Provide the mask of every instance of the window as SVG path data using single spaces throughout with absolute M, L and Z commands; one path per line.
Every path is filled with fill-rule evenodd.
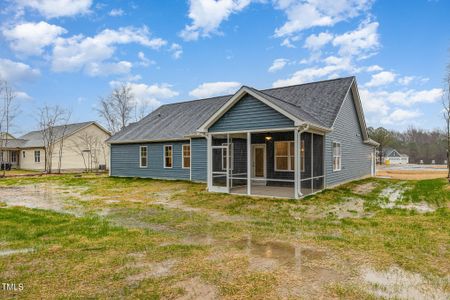
M 40 151 L 34 151 L 34 157 L 35 163 L 40 163 Z
M 16 163 L 17 161 L 17 153 L 16 151 L 12 151 L 11 154 L 11 161 L 12 163 Z
M 290 172 L 294 171 L 295 167 L 295 161 L 294 156 L 295 152 L 294 147 L 294 141 L 276 141 L 275 144 L 275 171 L 290 171 Z
M 147 146 L 140 146 L 140 167 L 142 168 L 147 167 L 148 154 L 147 153 Z
M 165 145 L 164 148 L 164 168 L 172 168 L 173 164 L 172 145 Z
M 337 142 L 333 142 L 333 171 L 340 171 L 341 169 L 341 144 Z
M 301 154 L 300 152 L 301 158 L 301 172 L 305 172 L 305 141 L 303 140 L 301 140 L 301 146 L 300 150 Z
M 231 143 L 229 144 L 231 146 L 227 147 L 226 146 L 228 145 L 227 143 L 223 143 L 222 146 L 224 146 L 227 148 L 223 148 L 222 151 L 222 170 L 226 170 L 227 168 L 227 157 L 228 149 L 232 150 L 229 158 L 230 164 L 230 170 L 233 170 L 233 158 L 234 160 L 233 153 L 234 151 L 233 146 L 234 148 L 233 143 Z
M 182 147 L 182 159 L 183 163 L 182 167 L 185 168 L 190 168 L 191 164 L 191 149 L 190 144 L 184 144 Z
M 23 151 L 22 152 L 22 157 L 25 158 L 26 156 L 25 152 L 26 153 L 27 152 Z

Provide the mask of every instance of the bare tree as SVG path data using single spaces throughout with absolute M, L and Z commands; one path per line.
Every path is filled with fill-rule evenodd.
M 445 80 L 445 93 L 443 99 L 443 115 L 446 122 L 446 140 L 447 160 L 448 175 L 447 178 L 450 183 L 450 62 L 447 66 Z
M 89 134 L 90 133 L 86 132 L 79 136 L 76 140 L 72 141 L 70 148 L 75 152 L 82 158 L 85 168 L 85 172 L 91 172 L 98 169 L 99 163 L 101 156 L 103 156 L 103 160 L 106 164 L 106 153 L 104 148 L 104 144 L 97 136 Z
M 0 81 L 0 136 L 0 164 L 4 165 L 5 161 L 5 148 L 7 147 L 10 129 L 15 118 L 17 113 L 17 106 L 15 102 L 16 98 L 16 93 L 7 81 Z M 2 175 L 4 177 L 6 173 L 6 167 L 4 167 Z
M 105 122 L 109 131 L 113 133 L 116 133 L 128 125 L 132 118 L 132 114 L 136 111 L 136 103 L 135 98 L 131 90 L 131 86 L 127 84 L 122 84 L 118 87 L 114 88 L 110 95 L 106 97 L 100 99 L 100 106 L 97 110 L 100 116 Z
M 45 171 L 52 174 L 52 167 L 54 152 L 54 148 L 57 141 L 63 137 L 62 132 L 63 128 L 61 126 L 68 119 L 67 117 L 68 113 L 62 108 L 58 105 L 52 106 L 45 105 L 39 109 L 39 124 L 42 135 L 45 153 Z
M 63 150 L 66 133 L 68 125 L 71 115 L 71 111 L 69 111 L 65 114 L 64 119 L 64 123 L 62 131 L 62 133 L 59 144 L 58 161 L 58 173 L 61 173 L 62 164 Z

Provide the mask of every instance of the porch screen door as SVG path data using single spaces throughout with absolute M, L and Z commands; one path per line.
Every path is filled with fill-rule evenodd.
M 224 146 L 212 146 L 212 182 L 211 191 L 218 192 L 224 192 L 224 193 L 228 192 L 228 187 L 229 153 L 228 148 L 230 147 Z

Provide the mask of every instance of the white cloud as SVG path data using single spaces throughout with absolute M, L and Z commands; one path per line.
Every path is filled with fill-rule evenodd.
M 369 90 L 365 89 L 360 89 L 359 92 L 362 104 L 363 104 L 364 111 L 367 113 L 374 113 L 382 115 L 387 115 L 390 109 L 390 105 L 387 103 L 386 99 L 383 94 L 377 93 L 371 93 Z
M 169 51 L 172 52 L 172 57 L 175 59 L 179 59 L 181 56 L 183 52 L 181 45 L 180 45 L 176 43 L 172 43 L 171 47 L 170 47 Z
M 28 55 L 41 55 L 43 51 L 43 48 L 54 43 L 56 38 L 62 34 L 67 32 L 64 28 L 41 21 L 38 23 L 24 23 L 16 25 L 10 28 L 3 28 L 2 32 L 6 39 L 9 41 L 11 49 L 21 54 Z
M 138 53 L 138 57 L 140 61 L 139 63 L 141 66 L 148 67 L 150 65 L 156 64 L 156 62 L 152 60 L 148 59 L 142 51 L 141 51 L 139 52 Z
M 366 90 L 362 89 L 364 96 L 371 100 L 374 99 L 388 103 L 405 106 L 410 106 L 414 104 L 423 103 L 434 103 L 441 99 L 444 92 L 441 88 L 433 88 L 435 89 L 423 90 L 417 90 L 395 91 L 382 91 L 370 92 Z
M 226 20 L 231 14 L 236 13 L 242 10 L 250 4 L 251 0 L 189 0 L 189 17 L 192 21 L 191 25 L 186 25 L 184 29 L 181 31 L 180 35 L 184 40 L 189 41 L 196 40 L 200 37 L 205 37 L 209 36 L 213 33 L 217 33 L 221 23 Z
M 29 66 L 29 65 L 19 62 L 15 62 L 8 59 L 0 59 L 0 79 L 6 80 L 10 82 L 14 82 L 30 80 L 34 79 L 40 75 L 40 71 Z
M 124 11 L 121 9 L 112 9 L 108 14 L 108 15 L 113 17 L 120 16 L 124 15 Z
M 126 74 L 130 72 L 132 67 L 132 63 L 127 61 L 120 61 L 116 63 L 99 63 L 93 62 L 87 65 L 86 64 L 85 71 L 89 76 L 107 76 L 113 74 Z
M 398 82 L 402 85 L 408 85 L 416 78 L 413 76 L 405 76 L 400 78 L 399 78 Z
M 268 71 L 271 72 L 275 72 L 284 68 L 289 61 L 288 59 L 280 58 L 279 59 L 275 59 L 272 64 L 269 68 Z
M 326 65 L 321 67 L 315 67 L 305 68 L 295 72 L 292 76 L 286 79 L 279 79 L 273 83 L 273 87 L 278 87 L 299 84 L 314 81 L 318 79 L 329 78 L 337 78 L 342 71 L 350 72 L 354 71 L 354 69 L 350 62 L 350 60 L 345 58 L 331 57 L 325 58 Z
M 291 42 L 298 42 L 296 41 L 300 40 L 300 36 L 291 36 L 283 39 L 282 43 L 279 45 L 289 48 L 296 48 L 296 46 Z
M 155 108 L 161 105 L 161 100 L 171 98 L 179 95 L 179 93 L 172 89 L 172 85 L 164 83 L 162 84 L 156 84 L 148 85 L 144 83 L 127 82 L 126 84 L 130 87 L 136 101 L 140 105 Z M 115 87 L 119 86 L 122 82 L 115 81 L 111 81 L 110 84 L 111 87 Z
M 366 67 L 366 71 L 369 72 L 376 72 L 381 71 L 384 69 L 378 65 L 374 65 Z
M 333 39 L 333 35 L 329 33 L 325 32 L 323 32 L 317 35 L 312 34 L 306 38 L 304 48 L 306 48 L 313 51 L 317 51 L 318 50 L 328 43 Z
M 17 99 L 22 100 L 30 100 L 33 98 L 26 93 L 27 92 L 20 91 L 16 91 L 15 94 Z
M 56 72 L 67 72 L 83 70 L 92 75 L 97 73 L 89 70 L 100 68 L 98 66 L 104 64 L 106 60 L 112 58 L 116 50 L 115 46 L 121 44 L 135 43 L 155 49 L 158 49 L 167 43 L 165 40 L 158 38 L 150 38 L 150 33 L 146 27 L 142 28 L 124 27 L 117 30 L 106 29 L 92 37 L 85 37 L 81 35 L 77 35 L 66 39 L 62 38 L 58 38 L 53 49 L 52 58 L 52 70 Z M 109 69 L 113 71 L 119 70 L 124 71 L 126 66 L 123 62 L 115 63 L 115 67 L 111 68 L 107 66 L 103 69 Z
M 398 76 L 394 73 L 389 71 L 382 71 L 382 72 L 375 74 L 371 76 L 371 80 L 365 84 L 368 87 L 375 87 L 389 84 L 395 81 L 396 76 Z
M 204 98 L 218 95 L 229 94 L 235 92 L 237 88 L 241 86 L 241 83 L 237 82 L 211 82 L 207 83 L 203 83 L 193 90 L 189 92 L 189 95 L 199 98 Z
M 373 0 L 275 0 L 275 6 L 276 8 L 284 11 L 287 17 L 287 20 L 285 24 L 275 30 L 275 36 L 280 37 L 288 36 L 306 29 L 321 26 L 331 26 L 341 21 L 349 19 L 357 16 L 371 7 Z
M 410 122 L 416 118 L 422 115 L 422 113 L 416 110 L 412 110 L 396 109 L 387 116 L 381 119 L 381 123 L 384 124 L 396 124 Z
M 377 31 L 379 24 L 378 22 L 363 22 L 356 30 L 352 31 L 339 35 L 334 38 L 332 42 L 334 46 L 339 48 L 339 54 L 342 56 L 354 56 L 358 59 L 362 59 L 367 58 L 375 54 L 379 47 L 379 36 Z
M 93 0 L 16 0 L 17 5 L 20 7 L 33 9 L 39 12 L 43 16 L 47 18 L 63 17 L 74 16 L 80 14 L 85 14 L 90 12 L 90 8 L 92 4 Z

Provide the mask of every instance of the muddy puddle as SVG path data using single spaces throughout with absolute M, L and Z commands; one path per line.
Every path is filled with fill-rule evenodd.
M 243 216 L 233 215 L 228 215 L 218 211 L 214 210 L 190 206 L 186 204 L 181 201 L 171 198 L 175 194 L 171 192 L 160 192 L 153 195 L 155 199 L 151 204 L 161 205 L 168 208 L 173 209 L 178 209 L 183 211 L 188 212 L 202 213 L 207 215 L 213 220 L 220 222 L 232 222 L 247 221 L 251 221 L 252 219 Z M 181 192 L 185 190 L 179 190 L 176 192 Z
M 413 210 L 420 213 L 434 212 L 437 209 L 425 202 L 411 203 L 406 204 L 398 203 L 403 200 L 404 196 L 403 196 L 406 189 L 400 186 L 395 186 L 393 187 L 388 187 L 382 190 L 379 196 L 381 200 L 385 200 L 380 205 L 380 207 L 385 208 L 390 208 L 388 209 L 396 208 L 409 210 Z
M 50 210 L 62 213 L 67 213 L 79 216 L 83 214 L 80 206 L 76 202 L 70 199 L 76 198 L 77 199 L 89 200 L 88 197 L 81 195 L 83 189 L 71 187 L 67 189 L 48 184 L 37 184 L 33 185 L 29 185 L 9 187 L 0 187 L 0 202 L 4 203 L 8 206 L 20 206 L 39 209 Z
M 300 272 L 306 263 L 322 259 L 326 257 L 326 252 L 310 248 L 306 248 L 288 243 L 277 241 L 270 241 L 262 242 L 253 240 L 249 237 L 233 243 L 232 245 L 245 253 L 250 258 L 250 269 L 257 270 L 268 270 L 280 267 L 288 267 L 290 270 Z
M 367 182 L 369 183 L 360 184 L 356 186 L 352 189 L 353 192 L 357 194 L 363 195 L 371 193 L 377 186 L 377 184 L 373 182 Z
M 0 257 L 5 256 L 9 256 L 17 254 L 24 254 L 33 252 L 36 250 L 33 248 L 23 248 L 21 249 L 8 249 L 0 250 Z
M 177 260 L 173 259 L 170 259 L 159 262 L 145 262 L 145 253 L 134 253 L 129 256 L 133 257 L 133 262 L 126 265 L 126 267 L 133 269 L 138 271 L 133 274 L 127 277 L 127 281 L 132 282 L 139 282 L 146 279 L 151 278 L 155 278 L 167 276 L 171 274 L 173 268 L 177 265 Z
M 383 271 L 378 271 L 368 267 L 362 268 L 361 275 L 362 281 L 366 283 L 370 292 L 375 296 L 386 299 L 441 299 L 450 299 L 450 294 L 444 291 L 444 286 L 447 284 L 439 280 L 434 281 L 425 279 L 424 277 L 419 274 L 409 272 L 397 267 L 391 267 L 390 269 Z
M 362 218 L 369 217 L 373 216 L 373 213 L 365 211 L 364 206 L 365 201 L 362 199 L 353 197 L 349 197 L 344 199 L 339 203 L 331 205 L 323 206 L 318 206 L 312 205 L 306 209 L 305 213 L 302 217 L 313 220 L 326 218 L 331 216 L 338 219 L 351 218 Z M 302 216 L 293 216 L 300 220 Z
M 207 283 L 198 277 L 193 277 L 195 278 L 190 278 L 179 282 L 174 286 L 182 289 L 184 293 L 182 296 L 175 298 L 178 300 L 191 300 L 196 299 L 209 300 L 218 299 L 218 291 L 216 287 Z

